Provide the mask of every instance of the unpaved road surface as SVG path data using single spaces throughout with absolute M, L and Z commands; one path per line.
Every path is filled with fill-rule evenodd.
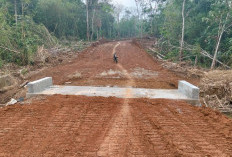
M 69 96 L 54 95 L 50 97 L 42 97 L 27 101 L 23 104 L 5 107 L 0 109 L 0 156 L 99 156 L 134 156 L 138 157 L 147 156 L 160 156 L 164 157 L 169 156 L 208 156 L 223 157 L 232 156 L 232 121 L 219 113 L 206 108 L 195 107 L 181 101 L 177 101 L 160 99 L 153 100 L 147 99 L 129 99 L 132 93 L 130 87 L 158 88 L 176 88 L 178 79 L 183 79 L 164 69 L 145 52 L 134 45 L 129 41 L 117 43 L 118 42 L 109 43 L 92 48 L 82 54 L 76 59 L 67 64 L 45 70 L 30 79 L 40 78 L 44 76 L 52 76 L 56 84 L 88 85 L 103 86 L 118 86 L 129 87 L 123 99 L 111 97 L 107 98 L 101 97 Z M 114 64 L 111 57 L 115 51 L 119 57 L 119 64 Z M 195 80 L 188 80 L 196 84 Z
M 124 41 L 119 44 L 116 42 L 107 43 L 99 46 L 90 48 L 85 52 L 80 54 L 77 59 L 73 60 L 68 64 L 59 66 L 45 70 L 31 77 L 31 81 L 32 80 L 40 79 L 41 77 L 52 76 L 55 84 L 65 84 L 65 82 L 69 82 L 73 85 L 78 85 L 111 86 L 126 86 L 128 82 L 128 75 L 124 75 L 126 71 L 134 82 L 133 87 L 150 88 L 155 88 L 170 89 L 177 88 L 178 84 L 178 80 L 186 78 L 181 78 L 177 76 L 173 73 L 165 69 L 156 61 L 143 50 L 139 48 L 135 45 L 128 41 Z M 119 58 L 119 64 L 117 65 L 113 63 L 113 52 L 115 52 Z M 187 80 L 190 82 L 197 85 L 199 80 L 191 79 L 193 80 Z

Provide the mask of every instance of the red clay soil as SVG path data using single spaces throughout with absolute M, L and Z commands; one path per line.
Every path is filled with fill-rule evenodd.
M 194 107 L 182 101 L 138 99 L 124 99 L 113 98 L 74 96 L 64 96 L 56 95 L 42 100 L 36 100 L 31 104 L 18 105 L 5 107 L 0 109 L 0 156 L 66 156 L 153 156 L 213 156 L 217 157 L 226 156 L 232 156 L 232 121 L 219 113 L 205 108 Z
M 44 70 L 30 78 L 32 80 L 40 79 L 40 78 L 48 76 L 52 76 L 55 84 L 60 85 L 64 84 L 66 82 L 71 82 L 71 85 L 78 85 L 109 86 L 124 86 L 127 84 L 128 78 L 123 77 L 119 77 L 112 75 L 109 77 L 105 77 L 99 76 L 102 72 L 109 71 L 110 69 L 114 71 L 121 70 L 120 68 L 113 63 L 112 52 L 117 42 L 111 42 L 91 48 L 84 52 L 79 55 L 76 59 L 71 61 L 67 64 L 58 66 Z M 116 50 L 116 53 L 119 58 L 119 64 L 123 66 L 123 68 L 129 72 L 133 72 L 137 68 L 141 68 L 158 73 L 157 77 L 149 78 L 144 77 L 140 78 L 135 77 L 133 78 L 135 82 L 134 87 L 149 88 L 157 88 L 170 89 L 177 88 L 178 80 L 186 79 L 178 76 L 171 72 L 165 69 L 160 66 L 159 62 L 154 60 L 146 51 L 140 48 L 134 44 L 130 41 L 122 41 Z M 198 84 L 199 80 L 193 79 L 191 80 L 187 79 L 188 81 L 194 84 Z M 80 73 L 82 75 L 79 77 L 71 77 L 76 73 Z
M 218 112 L 212 110 L 207 108 L 195 107 L 181 101 L 158 99 L 127 99 L 133 94 L 128 86 L 150 88 L 176 88 L 178 80 L 182 79 L 171 72 L 164 69 L 144 51 L 128 41 L 124 42 L 116 43 L 108 43 L 94 47 L 83 53 L 69 64 L 63 65 L 45 70 L 43 72 L 33 76 L 32 80 L 46 76 L 52 76 L 54 80 L 55 84 L 63 84 L 70 81 L 72 85 L 121 86 L 126 86 L 128 89 L 124 99 L 114 98 L 75 96 L 67 96 L 57 95 L 33 99 L 28 100 L 22 104 L 0 108 L 0 156 L 14 157 L 23 156 L 106 156 L 152 156 L 172 157 L 183 156 L 212 156 L 219 157 L 223 156 L 227 157 L 232 156 L 232 121 Z M 112 54 L 115 50 L 119 58 L 119 64 L 112 63 Z M 146 72 L 157 74 L 148 76 Z M 136 73 L 136 68 L 139 68 L 139 73 Z M 188 80 L 193 83 L 197 80 Z

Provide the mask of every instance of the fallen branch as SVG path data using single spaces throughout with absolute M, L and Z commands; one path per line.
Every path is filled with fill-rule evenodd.
M 206 106 L 207 108 L 208 106 L 206 102 L 204 97 L 203 100 L 203 101 Z
M 204 56 L 210 58 L 212 60 L 213 60 L 213 56 L 211 56 L 208 52 L 201 48 L 201 52 L 200 53 Z M 216 62 L 217 62 L 223 66 L 229 69 L 230 69 L 232 68 L 227 65 L 223 63 L 217 59 L 216 58 Z M 187 50 L 189 50 L 193 51 L 193 49 L 187 48 Z M 191 46 L 186 43 L 186 45 L 190 47 Z M 193 45 L 192 47 L 194 47 Z
M 200 51 L 201 54 L 213 60 L 213 58 L 209 53 L 204 50 L 203 49 L 201 53 Z M 216 59 L 216 63 L 217 62 L 223 66 L 229 69 L 230 69 L 232 68 L 227 65 Z
M 209 59 L 213 60 L 213 56 L 212 56 L 206 51 L 201 48 L 201 50 L 200 54 L 204 56 L 209 58 Z M 194 51 L 194 49 L 195 47 L 186 43 L 184 44 L 185 46 L 183 49 L 183 50 Z M 223 66 L 224 67 L 228 68 L 226 69 L 230 69 L 232 68 L 227 65 L 223 63 L 217 59 L 216 58 L 216 62 Z M 179 46 L 175 46 L 171 44 L 168 42 L 168 46 L 172 49 L 174 48 L 179 49 L 181 48 Z M 162 44 L 166 43 L 166 41 L 162 42 L 164 43 L 160 43 Z M 157 43 L 156 45 L 158 45 Z
M 13 50 L 10 49 L 2 46 L 0 46 L 0 48 L 2 48 L 9 51 L 17 53 L 21 53 L 19 51 Z
M 214 97 L 215 96 L 220 105 L 220 107 L 224 108 L 217 95 L 215 93 Z
M 19 86 L 19 88 L 22 88 L 26 86 L 29 82 L 30 81 L 25 81 L 24 83 Z
M 160 57 L 161 55 L 162 59 L 166 57 L 165 56 L 151 48 L 148 49 L 151 50 L 151 51 L 157 53 Z

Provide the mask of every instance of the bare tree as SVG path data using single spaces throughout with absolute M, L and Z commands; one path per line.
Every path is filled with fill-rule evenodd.
M 211 68 L 212 70 L 215 66 L 217 57 L 218 51 L 220 44 L 222 36 L 225 30 L 225 26 L 228 18 L 229 13 L 227 13 L 226 21 L 222 26 L 222 24 L 220 21 L 219 27 L 217 39 L 217 42 L 215 50 L 214 55 L 211 66 Z
M 87 32 L 87 36 L 88 42 L 90 37 L 89 28 L 89 0 L 86 0 L 86 20 L 87 28 L 86 26 Z
M 184 42 L 184 38 L 185 24 L 185 6 L 186 0 L 183 0 L 182 9 L 182 35 L 180 43 L 180 48 L 179 57 L 179 61 L 183 60 L 182 59 L 183 51 Z
M 150 28 L 150 33 L 153 34 L 153 20 L 152 15 L 154 15 L 154 10 L 152 6 L 152 0 L 149 0 L 149 4 L 151 11 L 150 10 L 150 15 L 151 19 L 150 24 L 151 30 Z
M 116 4 L 114 10 L 116 20 L 118 29 L 117 30 L 117 35 L 120 39 L 120 29 L 119 28 L 120 16 L 124 8 L 124 6 L 120 4 Z
M 214 53 L 214 55 L 211 66 L 211 69 L 214 69 L 215 65 L 217 61 L 217 56 L 221 41 L 223 35 L 225 31 L 231 27 L 232 26 L 232 22 L 231 22 L 232 20 L 230 14 L 231 9 L 232 5 L 231 6 L 231 1 L 226 0 L 226 2 L 225 0 L 227 6 L 229 7 L 225 17 L 225 19 L 223 19 L 223 15 L 220 16 L 220 20 L 218 29 L 217 42 L 216 47 Z
M 94 24 L 95 16 L 96 8 L 94 4 L 93 8 L 94 7 L 93 11 L 92 20 L 92 27 L 91 38 L 91 42 L 93 40 L 94 30 Z
M 21 0 L 21 8 L 22 16 L 21 14 L 22 19 L 21 26 L 22 24 L 21 30 L 22 28 L 22 38 L 25 38 L 26 34 L 24 30 L 25 16 L 24 12 L 25 14 L 25 9 L 26 11 L 29 6 L 31 1 L 32 0 Z
M 17 9 L 17 2 L 18 1 L 14 0 L 14 6 L 15 14 L 15 18 L 16 26 L 17 26 L 18 21 L 17 18 L 18 20 Z
M 136 5 L 137 9 L 138 17 L 139 21 L 140 35 L 141 39 L 143 36 L 142 28 L 141 15 L 139 9 L 139 0 L 135 0 Z

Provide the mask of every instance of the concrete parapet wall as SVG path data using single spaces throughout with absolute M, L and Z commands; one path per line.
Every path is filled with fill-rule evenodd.
M 178 86 L 178 91 L 183 94 L 190 98 L 191 99 L 193 99 L 198 100 L 199 98 L 199 88 L 187 82 L 182 80 L 183 81 L 179 81 Z
M 38 80 L 28 83 L 27 87 L 28 89 L 28 93 L 37 93 L 41 92 L 46 89 L 53 85 L 52 77 L 46 77 L 44 78 L 43 78 L 39 80 Z

